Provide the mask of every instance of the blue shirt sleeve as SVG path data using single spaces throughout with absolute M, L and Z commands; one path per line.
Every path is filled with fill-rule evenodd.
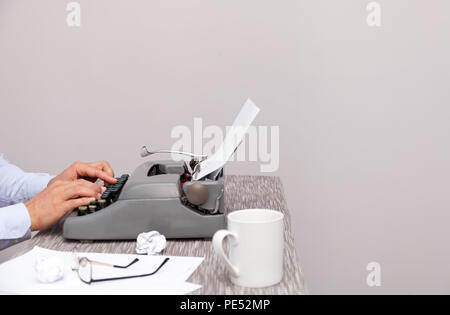
M 16 166 L 11 164 L 0 155 L 0 207 L 6 206 L 27 201 L 35 196 L 47 187 L 48 183 L 53 177 L 47 174 L 37 173 L 27 173 Z
M 30 238 L 31 233 L 30 232 L 31 220 L 26 206 L 22 203 L 11 205 L 11 206 L 0 208 L 0 250 L 19 242 Z
M 0 250 L 30 237 L 30 230 L 31 222 L 27 208 L 23 203 L 31 199 L 47 187 L 48 183 L 53 177 L 47 174 L 31 173 L 26 173 L 16 166 L 11 164 L 0 155 Z

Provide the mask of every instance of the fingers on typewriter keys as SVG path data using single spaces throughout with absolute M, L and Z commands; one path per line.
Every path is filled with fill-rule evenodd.
M 108 200 L 110 197 L 110 190 L 107 190 L 102 194 L 101 199 L 106 200 Z
M 100 196 L 99 200 L 92 202 L 88 206 L 84 207 L 78 207 L 78 215 L 84 215 L 92 213 L 98 211 L 107 207 L 112 203 L 118 199 L 119 194 L 129 177 L 129 174 L 124 174 L 120 178 L 116 178 L 118 183 L 109 185 Z

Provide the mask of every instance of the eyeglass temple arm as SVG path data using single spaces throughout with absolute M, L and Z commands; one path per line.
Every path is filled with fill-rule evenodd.
M 139 261 L 139 259 L 137 258 L 132 261 L 132 262 L 125 266 L 114 265 L 112 264 L 102 262 L 91 260 L 90 261 L 95 264 L 97 265 L 101 265 L 111 267 L 125 269 L 129 267 Z
M 139 261 L 139 259 L 137 258 L 135 259 L 130 263 L 126 266 L 113 265 L 113 267 L 118 268 L 126 269 L 127 268 Z
M 135 278 L 149 276 L 156 274 L 169 260 L 169 258 L 165 258 L 165 259 L 157 269 L 151 273 L 138 275 L 121 277 L 116 278 L 98 279 L 92 279 L 91 282 L 101 282 L 105 281 L 118 280 Z

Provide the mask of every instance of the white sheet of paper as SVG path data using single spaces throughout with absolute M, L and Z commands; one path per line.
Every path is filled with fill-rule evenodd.
M 110 267 L 103 267 L 93 264 L 93 277 L 96 278 L 125 276 L 151 272 L 167 257 L 171 258 L 155 275 L 146 277 L 86 284 L 80 281 L 77 272 L 70 270 L 74 255 L 70 252 L 62 252 L 36 247 L 28 253 L 0 265 L 0 292 L 8 294 L 56 294 L 60 295 L 69 294 L 118 294 L 175 295 L 187 294 L 202 287 L 199 285 L 185 282 L 203 261 L 202 257 L 155 256 L 139 255 L 113 254 L 89 253 L 76 253 L 77 256 L 118 265 L 126 265 L 136 258 L 140 261 L 124 270 Z M 37 280 L 35 266 L 37 256 L 58 257 L 64 260 L 65 267 L 64 278 L 59 281 L 47 284 L 41 283 Z
M 197 180 L 201 179 L 209 175 L 215 178 L 217 175 L 225 165 L 242 141 L 248 129 L 256 117 L 260 110 L 249 98 L 242 108 L 231 127 L 228 131 L 224 141 L 219 149 L 210 157 L 200 163 L 200 171 L 194 174 L 194 179 Z

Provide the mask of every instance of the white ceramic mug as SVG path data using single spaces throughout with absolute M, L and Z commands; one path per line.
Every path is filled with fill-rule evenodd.
M 283 213 L 278 211 L 262 209 L 251 209 L 245 210 L 234 211 L 227 216 L 227 221 L 228 229 L 216 231 L 212 241 L 214 250 L 224 261 L 230 273 L 231 281 L 235 284 L 240 286 L 256 288 L 274 285 L 280 282 L 283 277 L 284 235 Z M 229 236 L 229 257 L 227 257 L 223 247 L 223 240 Z

